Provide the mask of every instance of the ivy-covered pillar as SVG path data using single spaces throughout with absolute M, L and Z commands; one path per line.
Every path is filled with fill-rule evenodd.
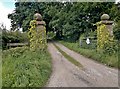
M 105 48 L 111 46 L 111 45 L 113 41 L 113 21 L 110 21 L 109 18 L 110 18 L 108 14 L 103 14 L 101 17 L 101 21 L 96 23 L 97 27 L 97 48 L 98 52 L 100 50 L 105 50 Z
M 37 12 L 34 16 L 34 21 L 33 19 L 30 23 L 31 28 L 29 29 L 30 31 L 29 30 L 30 44 L 30 49 L 35 51 L 36 50 L 40 50 L 38 49 L 42 50 L 40 49 L 45 49 L 47 45 L 46 30 L 45 25 L 46 27 L 46 24 L 43 20 L 41 15 L 38 13 Z
M 101 17 L 101 24 L 107 25 L 106 26 L 106 27 L 109 32 L 110 36 L 113 36 L 113 25 L 114 21 L 110 21 L 109 18 L 110 18 L 108 14 L 103 14 Z

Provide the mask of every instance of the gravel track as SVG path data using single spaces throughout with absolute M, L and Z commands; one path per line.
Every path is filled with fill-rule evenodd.
M 70 62 L 57 50 L 53 44 L 54 43 L 48 43 L 48 51 L 50 52 L 52 59 L 53 68 L 52 71 L 53 71 L 51 76 L 46 86 L 47 87 L 118 87 L 118 70 L 116 69 L 110 68 L 106 66 L 96 62 L 77 53 L 67 48 L 61 44 L 59 43 L 55 43 L 58 47 L 72 57 L 78 61 L 83 65 L 83 69 L 79 68 Z

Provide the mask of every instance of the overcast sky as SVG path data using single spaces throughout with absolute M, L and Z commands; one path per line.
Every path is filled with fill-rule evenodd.
M 9 18 L 8 20 L 8 14 L 13 12 L 13 11 L 15 7 L 14 5 L 15 1 L 16 0 L 0 0 L 0 13 L 1 11 L 0 16 L 0 24 L 2 24 L 3 23 L 9 31 L 11 25 L 10 20 Z M 120 1 L 120 0 L 116 0 L 117 2 Z
M 0 24 L 2 24 L 3 23 L 9 31 L 11 25 L 10 20 L 9 18 L 8 20 L 8 14 L 13 12 L 13 11 L 15 7 L 14 5 L 15 1 L 13 0 L 0 0 L 0 13 L 1 11 L 0 16 Z

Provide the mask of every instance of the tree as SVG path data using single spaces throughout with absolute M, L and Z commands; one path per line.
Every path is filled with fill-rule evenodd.
M 111 19 L 116 21 L 116 23 L 118 19 L 119 21 L 119 11 L 117 10 L 118 8 L 114 3 L 108 2 L 101 3 L 95 2 L 94 3 L 92 2 L 80 3 L 82 2 L 16 2 L 15 5 L 15 12 L 8 15 L 8 16 L 11 20 L 12 24 L 12 29 L 14 30 L 19 27 L 22 27 L 24 32 L 28 30 L 30 21 L 33 19 L 33 16 L 36 10 L 38 12 L 41 14 L 42 14 L 43 18 L 46 23 L 47 32 L 50 31 L 55 31 L 56 33 L 56 37 L 59 38 L 63 37 L 63 36 L 70 40 L 74 41 L 78 40 L 80 35 L 84 33 L 88 33 L 95 30 L 93 26 L 93 24 L 99 21 L 102 14 L 106 13 L 110 15 Z

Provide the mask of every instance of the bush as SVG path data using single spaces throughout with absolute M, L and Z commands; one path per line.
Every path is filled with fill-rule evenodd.
M 25 33 L 22 33 L 18 31 L 13 31 L 15 32 L 11 31 L 3 30 L 2 33 L 2 47 L 3 49 L 7 49 L 7 43 L 21 43 L 28 42 L 28 37 L 27 33 L 23 32 Z
M 51 31 L 52 32 L 47 32 L 47 39 L 51 39 L 55 37 L 55 33 Z
M 111 55 L 116 54 L 118 51 L 118 41 L 117 40 L 115 41 L 110 42 L 106 44 L 105 44 L 103 52 L 106 54 Z
M 113 32 L 114 30 L 115 39 L 120 40 L 120 21 L 119 21 L 116 26 L 115 25 Z

